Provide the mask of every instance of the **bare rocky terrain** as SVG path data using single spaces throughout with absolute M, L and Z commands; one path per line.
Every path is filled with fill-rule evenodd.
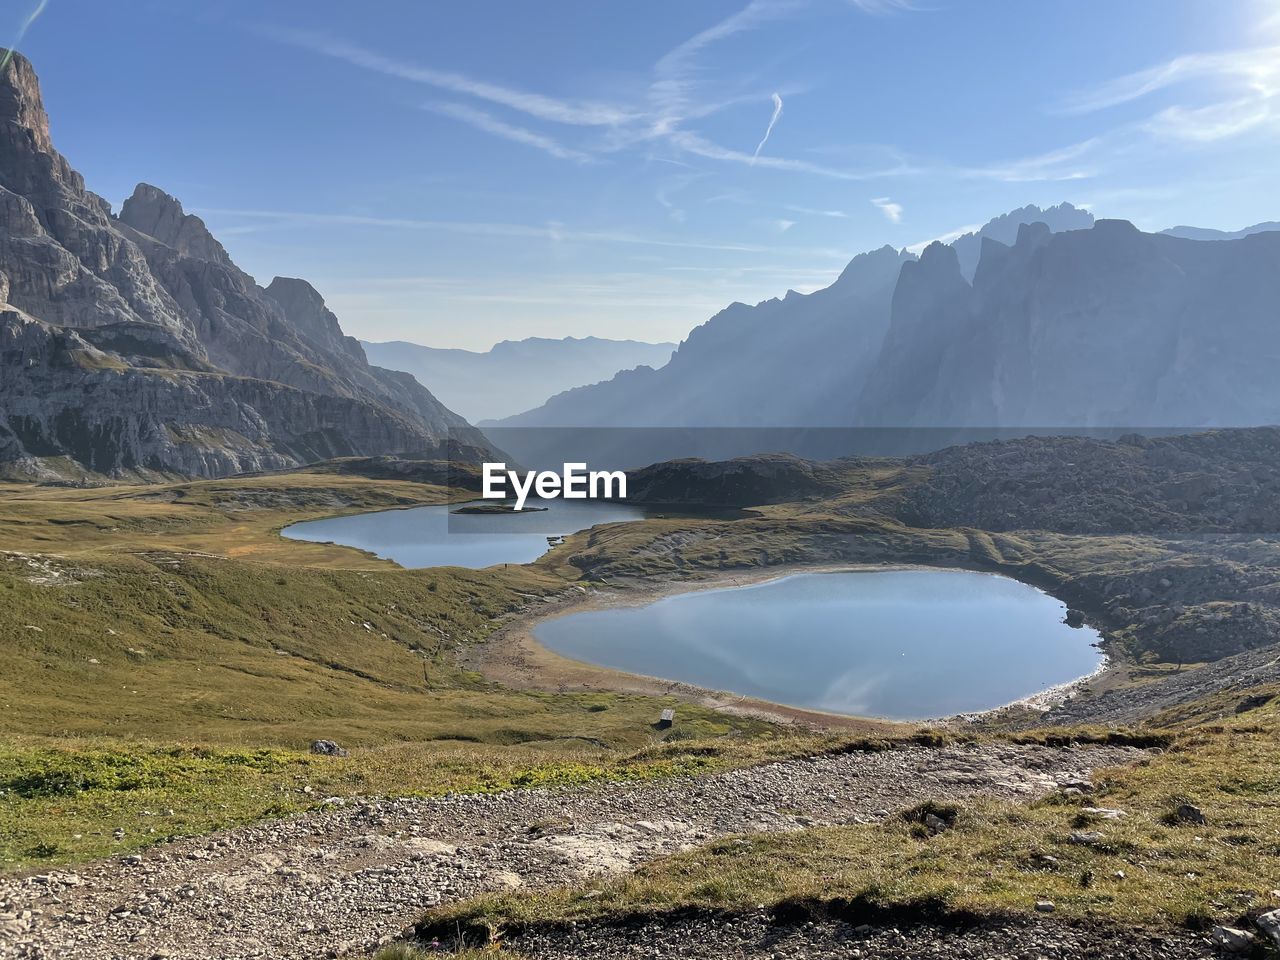
M 1056 748 L 986 744 L 931 748 L 917 746 L 792 760 L 695 779 L 566 791 L 525 790 L 498 794 L 322 803 L 319 809 L 294 818 L 177 842 L 81 868 L 0 880 L 0 957 L 91 960 L 322 957 L 366 953 L 402 935 L 426 907 L 491 890 L 570 882 L 592 875 L 626 871 L 648 860 L 724 835 L 876 820 L 926 799 L 1002 798 L 1027 799 L 1088 780 L 1092 769 L 1139 761 L 1143 752 L 1125 747 Z M 732 940 L 756 937 L 749 927 L 730 924 L 704 935 L 709 951 L 688 956 L 733 956 Z M 644 953 L 627 953 L 624 940 L 598 953 L 602 956 L 656 955 L 669 931 L 648 941 Z M 572 945 L 546 946 L 547 956 L 580 956 Z M 1188 952 L 1138 952 L 1131 956 L 1182 957 Z M 1066 942 L 1071 933 L 1057 930 L 1047 935 Z M 806 955 L 786 948 L 778 956 Z

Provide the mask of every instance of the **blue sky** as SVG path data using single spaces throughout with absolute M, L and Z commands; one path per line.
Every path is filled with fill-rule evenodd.
M 585 0 L 422 2 L 47 0 L 19 43 L 41 76 L 57 147 L 116 208 L 138 180 L 152 181 L 204 218 L 242 266 L 264 283 L 278 273 L 312 280 L 353 335 L 481 349 L 504 337 L 586 335 L 676 340 L 725 304 L 823 287 L 854 253 L 885 244 L 911 246 L 964 229 L 1019 205 L 1067 200 L 1154 230 L 1183 222 L 1229 229 L 1280 217 L 1280 1 L 1271 0 Z M 0 0 L 7 45 L 39 4 Z

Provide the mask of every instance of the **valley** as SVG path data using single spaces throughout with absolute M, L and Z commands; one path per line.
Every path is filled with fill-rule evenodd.
M 1240 512 L 1160 498 L 1139 484 L 1128 495 L 1148 506 L 1150 530 L 1089 533 L 916 526 L 935 494 L 972 475 L 976 462 L 944 452 L 931 464 L 857 460 L 823 466 L 828 497 L 785 503 L 786 469 L 812 477 L 813 464 L 765 459 L 754 482 L 752 460 L 690 467 L 708 491 L 750 491 L 729 516 L 661 516 L 591 527 L 524 567 L 406 569 L 346 547 L 281 539 L 279 529 L 296 519 L 470 498 L 466 490 L 358 476 L 361 460 L 311 472 L 136 487 L 7 487 L 0 517 L 6 547 L 0 624 L 12 670 L 0 681 L 6 778 L 0 809 L 9 879 L 0 899 L 41 909 L 15 942 L 50 946 L 90 934 L 107 956 L 130 955 L 124 942 L 169 943 L 171 956 L 270 956 L 275 936 L 341 951 L 370 951 L 437 902 L 423 929 L 504 930 L 534 957 L 551 948 L 541 938 L 567 915 L 586 921 L 606 952 L 613 914 L 662 917 L 673 908 L 737 912 L 801 899 L 827 920 L 910 908 L 927 924 L 962 915 L 1036 911 L 1018 892 L 1028 856 L 1055 859 L 1055 868 L 1032 868 L 1038 888 L 1064 912 L 1171 930 L 1237 920 L 1242 889 L 1258 904 L 1267 900 L 1268 807 L 1280 660 L 1265 628 L 1255 649 L 1248 627 L 1273 615 L 1275 539 L 1260 532 L 1189 536 L 1181 530 L 1230 529 Z M 1061 596 L 1103 631 L 1110 670 L 1046 712 L 1026 706 L 931 729 L 780 709 L 673 684 L 637 685 L 598 667 L 558 671 L 539 653 L 511 660 L 510 644 L 535 618 L 600 596 L 637 597 L 674 580 L 687 588 L 793 570 L 905 564 L 1002 572 Z M 1200 805 L 1237 847 L 1229 859 L 1184 844 L 1180 827 L 1151 829 L 1177 795 Z M 1226 446 L 1253 457 L 1259 490 L 1269 483 L 1273 434 L 1265 430 L 1153 441 L 1183 453 Z M 1047 471 L 1005 470 L 1021 484 L 1078 484 L 1050 449 L 1079 441 L 1031 440 L 997 448 Z M 959 826 L 924 844 L 896 814 L 917 789 L 920 800 L 960 804 Z M 369 907 L 297 928 L 290 896 L 311 897 L 329 884 Z M 231 937 L 185 953 L 188 888 L 207 911 L 229 913 Z M 1086 807 L 1125 807 L 1121 832 L 1094 849 L 1065 840 Z M 997 886 L 975 886 L 936 868 L 959 850 L 993 844 Z M 979 767 L 939 782 L 949 758 L 1019 755 L 1079 743 L 1018 773 Z M 1180 644 L 1202 624 L 1226 625 L 1211 664 L 1177 661 Z M 488 833 L 440 832 L 433 803 L 476 805 Z M 800 796 L 764 786 L 838 771 L 802 757 L 847 757 L 847 774 Z M 1107 471 L 1133 455 L 1130 445 L 1094 442 L 1079 469 Z M 1079 875 L 1137 871 L 1148 878 L 1139 888 L 1101 880 L 1072 894 Z M 766 778 L 736 801 L 703 778 Z M 718 797 L 713 819 L 683 808 L 682 790 Z M 310 865 L 301 838 L 335 831 L 359 841 L 316 840 L 326 859 Z M 884 777 L 878 763 L 926 763 L 933 776 Z M 306 752 L 312 740 L 333 739 L 351 755 L 326 758 Z M 564 825 L 528 830 L 530 802 Z M 272 896 L 240 899 L 236 884 L 266 881 Z M 933 888 L 921 888 L 911 857 L 927 857 Z M 516 804 L 497 833 L 490 803 Z M 1147 615 L 1175 600 L 1182 612 L 1164 623 Z M 803 864 L 843 879 L 814 887 Z M 464 898 L 517 883 L 520 889 L 473 902 Z M 678 719 L 665 731 L 654 724 L 668 706 Z M 1056 526 L 1069 529 L 1081 519 L 1067 510 Z M 866 905 L 848 915 L 841 897 Z

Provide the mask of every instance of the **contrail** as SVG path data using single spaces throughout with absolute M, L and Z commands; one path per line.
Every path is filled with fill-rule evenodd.
M 772 131 L 782 112 L 783 106 L 783 101 L 779 94 L 776 92 L 772 94 L 772 99 L 774 106 L 774 110 L 766 130 L 762 138 L 756 148 L 752 156 L 752 162 L 754 162 L 767 142 Z
M 22 40 L 28 30 L 34 22 L 43 12 L 48 4 L 48 0 L 40 0 L 35 8 L 27 17 L 20 27 L 16 36 L 9 46 L 0 62 L 0 71 L 4 70 L 8 65 L 18 45 Z

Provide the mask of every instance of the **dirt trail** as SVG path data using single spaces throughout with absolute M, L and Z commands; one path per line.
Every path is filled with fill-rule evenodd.
M 920 800 L 985 796 L 1024 800 L 1087 778 L 1092 768 L 1135 762 L 1140 751 L 1116 747 L 1051 748 L 991 744 L 936 748 L 916 747 L 782 762 L 698 779 L 564 791 L 534 790 L 428 799 L 334 803 L 303 816 L 172 844 L 75 870 L 0 881 L 0 958 L 111 958 L 307 958 L 359 953 L 395 938 L 427 906 L 494 889 L 569 882 L 594 874 L 617 872 L 718 836 L 877 819 Z

